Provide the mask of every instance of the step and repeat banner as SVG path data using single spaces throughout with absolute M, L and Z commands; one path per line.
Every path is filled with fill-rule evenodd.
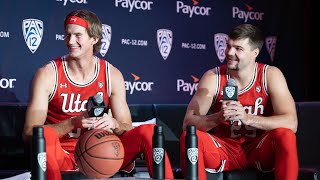
M 270 64 L 274 61 L 277 48 L 277 42 L 280 23 L 280 6 L 277 1 L 247 0 L 115 0 L 0 0 L 0 102 L 8 104 L 24 104 L 28 103 L 32 79 L 37 69 L 57 57 L 65 55 L 67 51 L 64 41 L 64 17 L 71 11 L 77 9 L 87 9 L 96 13 L 103 24 L 103 45 L 98 56 L 108 61 L 118 68 L 123 73 L 127 95 L 128 104 L 141 103 L 188 103 L 197 88 L 198 82 L 204 72 L 209 69 L 224 63 L 224 51 L 226 44 L 227 35 L 231 28 L 239 24 L 250 23 L 259 26 L 265 33 L 265 43 L 257 61 Z

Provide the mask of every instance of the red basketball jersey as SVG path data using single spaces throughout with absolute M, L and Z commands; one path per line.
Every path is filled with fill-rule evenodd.
M 266 81 L 266 71 L 269 65 L 258 63 L 256 63 L 253 76 L 251 81 L 248 86 L 238 91 L 238 99 L 245 109 L 248 114 L 258 115 L 265 116 L 271 115 L 273 111 L 272 108 L 271 102 L 268 96 Z M 235 121 L 233 125 L 230 125 L 228 121 L 227 121 L 214 128 L 214 135 L 221 138 L 233 138 L 231 141 L 235 141 L 241 143 L 245 141 L 250 140 L 261 135 L 265 131 L 257 129 L 253 127 L 242 124 L 241 122 Z M 213 102 L 212 108 L 212 112 L 216 112 L 220 111 L 222 103 L 219 101 L 223 99 L 223 88 L 227 83 L 227 82 L 230 77 L 226 64 L 216 68 L 217 72 L 217 89 L 215 98 Z
M 94 96 L 99 93 L 103 96 L 107 108 L 109 104 L 109 96 L 111 92 L 110 88 L 109 77 L 109 64 L 107 61 L 100 59 L 96 56 L 96 66 L 93 78 L 89 81 L 85 83 L 79 83 L 72 80 L 68 72 L 67 63 L 65 57 L 61 57 L 63 58 L 58 58 L 50 62 L 54 68 L 55 74 L 55 79 L 54 88 L 52 92 L 49 97 L 48 113 L 47 114 L 46 124 L 53 124 L 78 115 L 82 111 L 86 111 L 86 105 L 89 97 Z M 63 148 L 69 152 L 74 152 L 74 148 L 78 139 L 80 135 L 87 131 L 87 129 L 78 128 L 60 138 L 60 141 Z

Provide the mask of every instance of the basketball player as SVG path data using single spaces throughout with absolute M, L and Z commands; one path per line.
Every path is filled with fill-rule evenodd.
M 288 89 L 286 81 L 283 74 L 278 68 L 264 64 L 257 63 L 256 59 L 263 45 L 263 36 L 261 31 L 255 26 L 248 24 L 244 24 L 233 28 L 229 35 L 225 52 L 226 58 L 226 64 L 209 70 L 202 77 L 198 87 L 197 91 L 190 102 L 183 123 L 184 130 L 188 124 L 197 126 L 198 144 L 198 171 L 199 179 L 203 180 L 206 179 L 206 171 L 213 173 L 229 170 L 253 168 L 263 171 L 274 171 L 275 179 L 280 180 L 296 180 L 298 173 L 298 163 L 295 134 L 297 130 L 297 118 L 294 99 Z M 223 88 L 230 78 L 234 79 L 238 87 L 238 101 L 223 100 Z M 185 155 L 184 145 L 186 132 L 184 132 L 180 138 L 181 150 L 181 166 L 184 173 L 185 168 Z M 208 131 L 214 129 L 212 135 L 206 131 Z M 210 109 L 212 113 L 208 113 Z
M 28 105 L 25 124 L 23 133 L 23 137 L 26 142 L 31 138 L 33 126 L 43 126 L 45 129 L 46 148 L 47 154 L 47 179 L 61 179 L 60 171 L 73 170 L 77 169 L 74 157 L 75 146 L 80 135 L 92 128 L 110 130 L 114 133 L 119 136 L 124 146 L 125 156 L 123 164 L 121 169 L 128 170 L 132 170 L 134 159 L 142 153 L 145 155 L 150 176 L 152 176 L 152 145 L 153 125 L 143 125 L 136 128 L 132 129 L 132 122 L 130 112 L 126 100 L 124 81 L 122 74 L 119 70 L 108 62 L 95 56 L 99 51 L 102 43 L 102 25 L 98 17 L 92 12 L 85 10 L 75 10 L 68 14 L 64 20 L 65 40 L 68 51 L 68 55 L 63 56 L 49 62 L 38 70 L 33 80 L 31 97 Z M 107 107 L 111 107 L 112 117 L 106 114 L 101 117 L 89 117 L 86 108 L 87 99 L 97 94 L 102 95 Z M 165 177 L 169 179 L 173 179 L 173 174 L 169 160 L 166 154 L 165 159 L 166 166 L 165 173 Z

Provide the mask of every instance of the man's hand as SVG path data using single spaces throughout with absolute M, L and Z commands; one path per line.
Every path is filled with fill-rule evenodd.
M 86 111 L 81 112 L 78 116 L 76 116 L 72 117 L 72 122 L 76 128 L 85 128 L 92 129 L 94 127 L 94 123 L 96 122 L 98 117 L 89 117 L 88 112 Z
M 222 101 L 222 104 L 223 116 L 225 120 L 234 121 L 240 121 L 242 122 L 246 125 L 248 125 L 248 115 L 245 111 L 244 107 L 242 105 L 239 101 Z
M 96 119 L 94 123 L 93 122 L 93 127 L 91 128 L 98 129 L 102 129 L 107 130 L 111 132 L 119 126 L 118 122 L 113 118 L 108 115 L 109 114 L 103 113 L 105 114 L 101 117 L 96 117 Z
M 118 126 L 118 122 L 113 118 L 108 115 L 109 114 L 103 113 L 105 114 L 101 117 L 89 117 L 87 111 L 83 111 L 82 113 L 77 116 L 72 117 L 72 123 L 76 125 L 74 126 L 78 128 L 98 129 L 102 129 L 107 130 L 111 132 Z

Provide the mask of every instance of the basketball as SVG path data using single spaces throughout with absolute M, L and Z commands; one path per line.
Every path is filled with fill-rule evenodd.
M 119 137 L 110 132 L 106 130 L 94 129 L 87 132 L 80 137 L 76 145 L 75 154 L 74 154 L 77 165 L 81 173 L 87 177 L 96 179 L 101 178 L 108 178 L 112 176 L 119 171 L 122 165 L 124 157 L 124 150 L 123 145 Z

